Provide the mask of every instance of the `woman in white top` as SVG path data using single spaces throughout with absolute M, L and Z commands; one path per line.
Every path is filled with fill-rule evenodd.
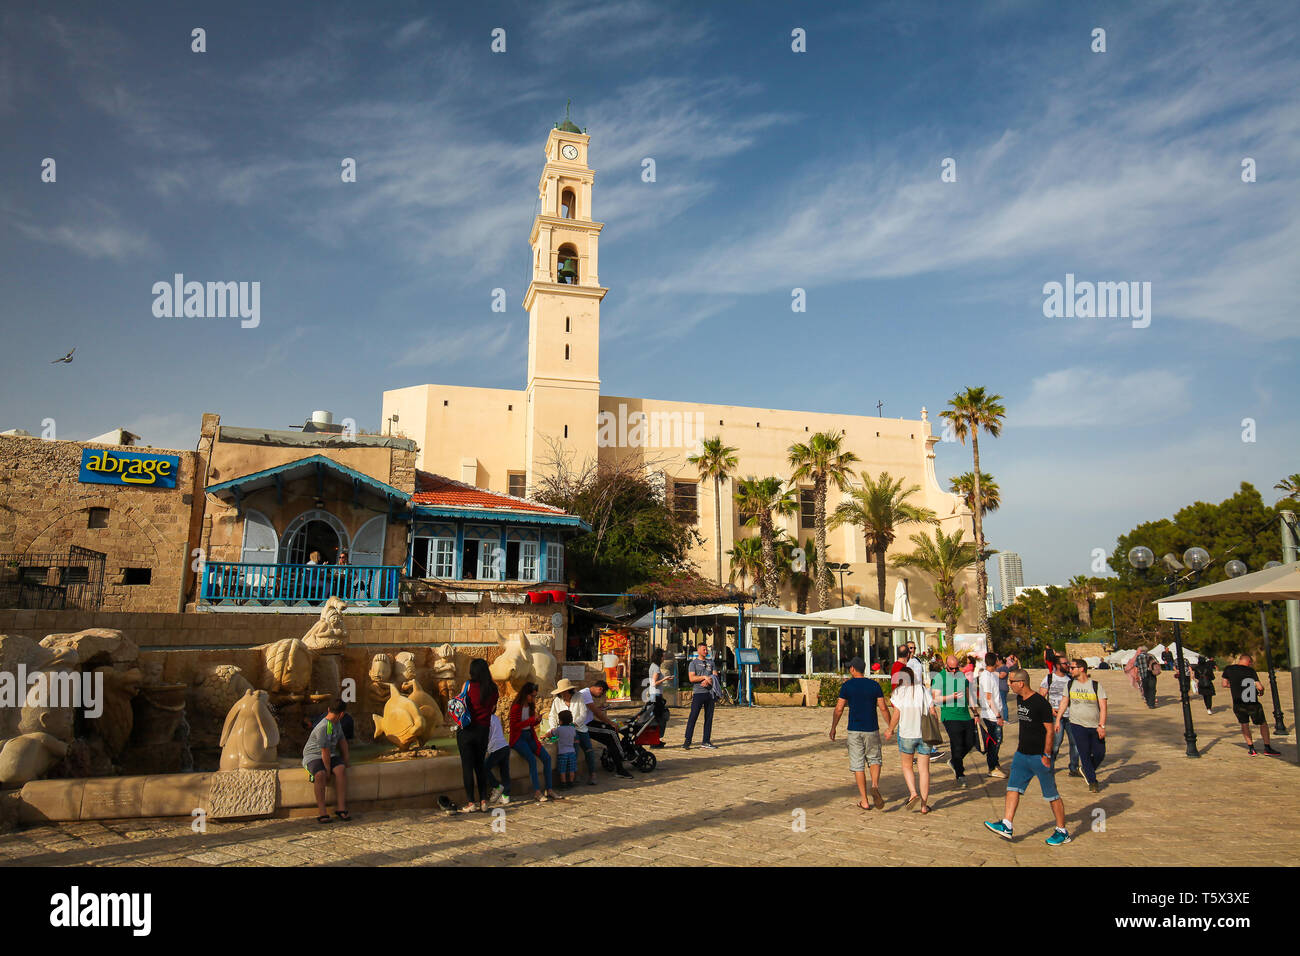
M 663 685 L 668 683 L 670 678 L 664 674 L 661 666 L 664 654 L 663 648 L 655 648 L 651 655 L 647 688 L 648 698 L 654 705 L 654 710 L 660 733 L 660 743 L 650 745 L 659 749 L 663 746 L 662 739 L 668 719 L 668 710 L 663 697 Z
M 938 720 L 938 713 L 932 697 L 922 683 L 918 682 L 910 668 L 904 667 L 894 676 L 895 683 L 889 699 L 892 711 L 889 733 L 897 731 L 903 774 L 910 796 L 905 808 L 912 811 L 919 806 L 921 814 L 930 812 L 928 801 L 930 781 L 930 758 L 933 748 L 922 740 L 921 720 L 928 711 Z M 914 768 L 914 756 L 919 772 L 920 786 L 919 793 Z
M 595 785 L 595 757 L 588 728 L 591 719 L 591 715 L 584 703 L 578 686 L 568 679 L 563 679 L 558 684 L 554 692 L 548 719 L 548 726 L 554 728 L 560 724 L 559 714 L 564 711 L 569 711 L 572 715 L 572 723 L 576 732 L 575 736 L 578 747 L 582 749 L 588 770 L 588 785 Z

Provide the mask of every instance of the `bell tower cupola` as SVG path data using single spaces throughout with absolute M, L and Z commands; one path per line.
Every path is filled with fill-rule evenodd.
M 532 274 L 523 304 L 529 315 L 527 456 L 529 465 L 528 487 L 535 487 L 535 473 L 546 461 L 555 445 L 573 457 L 576 467 L 597 457 L 596 437 L 599 408 L 599 308 L 607 290 L 599 285 L 598 272 L 598 238 L 604 224 L 592 219 L 593 172 L 588 161 L 589 136 L 569 119 L 567 107 L 565 121 L 556 124 L 547 137 L 539 186 L 539 211 L 531 228 Z

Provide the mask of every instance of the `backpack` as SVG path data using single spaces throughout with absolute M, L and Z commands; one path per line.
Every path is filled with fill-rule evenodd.
M 467 680 L 460 694 L 450 700 L 447 706 L 447 715 L 457 729 L 466 729 L 472 725 L 472 714 L 468 695 L 470 684 Z

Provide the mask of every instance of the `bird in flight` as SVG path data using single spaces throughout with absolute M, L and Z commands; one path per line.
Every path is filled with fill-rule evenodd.
M 51 362 L 50 364 L 70 364 L 73 360 L 73 354 L 75 351 L 75 347 L 64 356 Z

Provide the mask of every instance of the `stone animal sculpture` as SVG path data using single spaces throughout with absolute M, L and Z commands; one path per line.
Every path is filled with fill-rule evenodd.
M 41 777 L 59 760 L 67 754 L 68 744 L 47 733 L 38 732 L 25 734 L 5 741 L 0 752 L 0 788 L 16 788 Z
M 416 706 L 422 718 L 422 726 L 419 732 L 419 739 L 421 744 L 425 744 L 445 728 L 445 718 L 435 699 L 424 690 L 416 678 L 412 677 L 409 682 L 408 700 Z
M 107 666 L 94 669 L 94 673 L 102 676 L 103 701 L 101 714 L 98 718 L 86 720 L 93 732 L 98 734 L 104 742 L 109 757 L 115 761 L 125 750 L 134 726 L 134 713 L 132 700 L 140 690 L 142 674 L 138 667 L 123 672 Z
M 303 637 L 302 641 L 311 652 L 318 653 L 324 651 L 342 651 L 346 644 L 347 630 L 343 623 L 343 613 L 348 604 L 336 596 L 331 596 L 323 607 L 319 619 Z
M 311 651 L 301 639 L 289 638 L 264 646 L 263 653 L 266 671 L 265 689 L 272 692 L 287 692 L 293 694 L 304 694 L 311 684 L 313 660 Z
M 407 697 L 403 697 L 396 685 L 388 684 L 389 696 L 382 715 L 372 715 L 375 727 L 375 739 L 388 741 L 402 751 L 407 750 L 421 741 L 421 737 L 425 724 L 425 719 L 416 703 Z
M 267 691 L 250 689 L 232 708 L 225 721 L 220 742 L 222 749 L 219 767 L 221 771 L 273 769 L 278 767 L 277 749 L 280 735 L 278 726 L 271 711 Z
M 491 677 L 497 681 L 508 681 L 516 690 L 529 680 L 539 686 L 539 697 L 548 695 L 555 689 L 558 662 L 551 650 L 529 640 L 525 634 L 521 633 L 508 640 L 498 633 L 498 641 L 503 651 L 490 665 Z

